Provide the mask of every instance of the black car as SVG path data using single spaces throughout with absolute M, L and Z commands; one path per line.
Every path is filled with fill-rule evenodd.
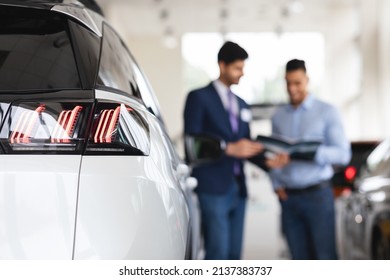
M 368 156 L 374 149 L 379 143 L 378 141 L 352 141 L 351 146 L 352 156 L 350 162 L 345 166 L 334 166 L 334 175 L 332 178 L 332 183 L 335 197 L 339 197 L 341 195 L 345 192 L 349 192 L 353 187 L 355 180 L 360 174 L 361 168 L 364 164 Z
M 339 218 L 340 250 L 341 257 L 345 259 L 390 259 L 390 139 L 387 139 L 375 148 L 370 154 L 360 170 L 360 175 L 355 181 L 353 188 L 351 192 L 340 197 L 338 201 Z

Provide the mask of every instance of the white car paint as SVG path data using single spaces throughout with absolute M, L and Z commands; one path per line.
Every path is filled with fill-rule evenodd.
M 190 170 L 181 163 L 165 130 L 155 97 L 141 71 L 129 55 L 135 75 L 136 83 L 132 89 L 122 88 L 108 80 L 106 86 L 107 91 L 94 90 L 96 84 L 90 87 L 83 97 L 82 91 L 79 99 L 86 103 L 100 102 L 109 107 L 115 103 L 122 106 L 114 113 L 120 117 L 128 114 L 127 107 L 137 111 L 135 119 L 129 116 L 127 130 L 119 137 L 127 138 L 127 143 L 113 143 L 120 145 L 129 143 L 141 152 L 136 155 L 118 154 L 108 155 L 111 141 L 109 134 L 116 134 L 118 119 L 111 119 L 107 128 L 108 118 L 102 120 L 98 113 L 94 116 L 81 113 L 80 109 L 70 111 L 58 105 L 62 102 L 77 103 L 77 97 L 70 100 L 64 90 L 62 97 L 46 92 L 36 96 L 36 109 L 15 106 L 16 113 L 7 121 L 3 117 L 2 132 L 2 147 L 0 157 L 0 259 L 182 259 L 188 256 L 191 224 L 186 182 Z M 53 7 L 54 12 L 73 17 L 72 22 L 88 28 L 98 36 L 102 36 L 104 18 L 79 6 L 66 4 Z M 88 127 L 107 130 L 104 139 L 102 130 L 98 131 L 100 141 L 90 140 L 82 132 Z M 47 95 L 50 100 L 48 107 L 54 106 L 53 111 L 47 114 L 43 113 Z M 0 105 L 18 104 L 18 95 L 14 99 L 7 96 L 5 103 Z M 132 90 L 139 90 L 142 100 L 128 96 Z M 81 130 L 75 133 L 74 143 L 70 141 L 70 132 L 76 127 Z M 119 69 L 117 74 L 114 70 L 108 73 L 126 76 L 127 70 Z M 70 149 L 56 150 L 58 146 L 67 146 L 67 142 L 74 146 Z M 31 134 L 39 117 L 39 131 L 35 134 Z M 48 150 L 35 149 L 30 144 L 38 146 L 43 143 Z M 83 150 L 84 140 L 91 146 Z M 103 39 L 117 37 L 114 33 Z M 82 119 L 76 121 L 78 114 L 83 115 Z M 40 151 L 47 154 L 28 154 Z M 65 155 L 57 153 L 81 153 Z M 96 127 L 95 118 L 100 121 Z M 32 102 L 26 97 L 26 103 Z M 147 105 L 154 114 L 148 111 Z M 50 138 L 56 141 L 49 143 Z M 83 44 L 75 48 L 83 48 Z
M 146 110 L 144 106 L 133 99 L 100 90 L 97 94 L 98 100 L 116 102 L 132 107 L 146 119 L 149 125 L 151 142 L 149 155 L 143 156 L 121 155 L 117 156 L 95 155 L 0 155 L 0 204 L 4 207 L 0 213 L 0 259 L 184 259 L 188 241 L 190 217 L 182 188 L 189 171 L 183 165 L 176 162 L 162 129 L 159 120 Z
M 77 217 L 75 259 L 180 259 L 184 258 L 186 240 L 183 235 L 186 234 L 187 222 L 177 214 L 181 209 L 180 200 L 183 199 L 181 193 L 172 185 L 167 184 L 166 180 L 162 180 L 163 175 L 149 157 L 124 157 L 84 156 L 82 163 L 80 181 L 79 204 Z
M 0 259 L 71 259 L 72 255 L 76 209 L 78 178 L 81 155 L 0 155 Z
M 74 259 L 183 259 L 186 249 L 189 220 L 189 215 L 182 190 L 172 163 L 172 158 L 167 152 L 159 122 L 156 118 L 137 102 L 130 98 L 104 91 L 96 90 L 96 100 L 109 100 L 128 105 L 143 115 L 147 120 L 150 128 L 151 148 L 149 156 L 83 156 L 80 173 L 80 188 L 77 218 L 75 252 Z

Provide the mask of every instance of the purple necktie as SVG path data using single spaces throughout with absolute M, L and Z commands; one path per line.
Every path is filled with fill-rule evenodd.
M 228 93 L 228 108 L 229 118 L 232 130 L 235 135 L 238 131 L 238 119 L 234 111 L 234 101 L 235 97 L 232 91 L 229 88 Z M 237 176 L 241 174 L 239 161 L 235 160 L 234 163 L 233 167 L 234 175 Z
M 228 93 L 228 106 L 229 118 L 231 126 L 233 133 L 237 133 L 238 131 L 238 119 L 234 112 L 234 99 L 235 97 L 232 91 L 229 88 Z

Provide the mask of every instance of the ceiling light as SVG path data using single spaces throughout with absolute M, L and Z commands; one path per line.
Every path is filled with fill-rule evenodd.
M 164 46 L 169 49 L 173 49 L 177 47 L 178 43 L 177 39 L 174 35 L 174 33 L 172 29 L 168 27 L 165 31 L 164 33 L 163 42 Z
M 289 9 L 291 13 L 298 14 L 302 13 L 304 10 L 304 5 L 301 1 L 295 0 L 296 1 L 292 1 L 289 5 Z

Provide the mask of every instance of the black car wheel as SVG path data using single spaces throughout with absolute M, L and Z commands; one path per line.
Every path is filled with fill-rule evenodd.
M 380 260 L 389 260 L 390 258 L 390 242 L 389 237 L 385 235 L 378 231 L 375 235 L 373 242 L 373 259 Z

